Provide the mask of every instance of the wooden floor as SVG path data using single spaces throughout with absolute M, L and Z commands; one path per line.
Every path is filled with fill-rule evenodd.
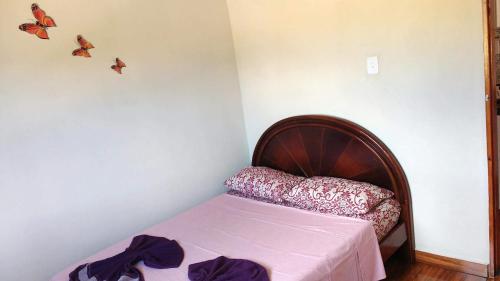
M 416 263 L 415 265 L 402 267 L 397 268 L 387 269 L 387 273 L 389 277 L 386 281 L 455 281 L 484 281 L 486 280 L 493 281 L 493 279 L 489 279 L 482 277 L 475 276 L 453 271 L 448 270 L 437 267 L 419 263 Z M 495 280 L 499 281 L 500 279 L 496 278 Z
M 385 281 L 487 281 L 500 281 L 500 277 L 492 279 L 476 276 L 454 271 L 435 266 L 422 263 L 416 263 L 411 265 L 406 261 L 407 259 L 401 257 L 400 255 L 396 254 L 386 263 L 386 272 L 388 277 Z

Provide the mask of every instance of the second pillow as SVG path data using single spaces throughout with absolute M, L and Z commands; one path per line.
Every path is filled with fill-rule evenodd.
M 338 215 L 343 215 L 366 214 L 374 207 L 384 200 L 394 196 L 392 191 L 367 183 L 332 177 L 313 177 L 304 180 L 283 195 L 283 199 L 296 207 L 303 209 Z

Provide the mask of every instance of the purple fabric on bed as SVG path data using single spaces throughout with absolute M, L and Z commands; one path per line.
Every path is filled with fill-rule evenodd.
M 146 235 L 141 235 L 133 238 L 129 247 L 123 252 L 112 257 L 103 260 L 81 265 L 69 274 L 69 281 L 83 281 L 94 277 L 98 281 L 117 281 L 123 276 L 129 277 L 130 279 L 144 281 L 142 274 L 134 265 L 141 261 L 148 267 L 159 269 L 174 268 L 179 267 L 184 257 L 184 252 L 178 243 L 174 240 L 169 240 L 165 238 Z M 87 279 L 81 279 L 81 271 L 86 273 Z
M 215 259 L 189 265 L 188 278 L 192 281 L 269 281 L 269 278 L 265 268 L 254 262 L 242 259 L 230 259 L 222 256 Z

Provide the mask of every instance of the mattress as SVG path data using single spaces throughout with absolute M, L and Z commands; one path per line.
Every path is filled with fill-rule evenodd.
M 374 281 L 386 278 L 377 238 L 370 222 L 362 219 L 325 215 L 229 195 L 223 194 L 175 217 L 146 230 L 141 233 L 176 240 L 184 250 L 185 258 L 180 267 L 175 269 L 151 269 L 139 263 L 138 267 L 143 273 L 146 281 L 187 281 L 187 265 L 223 256 L 231 258 L 247 259 L 258 263 L 265 267 L 272 281 Z M 84 260 L 77 262 L 53 277 L 51 281 L 67 281 L 69 272 L 81 264 L 103 259 L 122 252 L 131 242 L 132 237 L 112 246 Z
M 369 221 L 371 222 L 374 228 L 376 234 L 379 241 L 382 241 L 396 225 L 398 223 L 401 211 L 400 203 L 396 200 L 391 198 L 392 199 L 387 199 L 382 202 L 371 211 L 367 214 L 357 215 L 356 218 L 358 218 Z

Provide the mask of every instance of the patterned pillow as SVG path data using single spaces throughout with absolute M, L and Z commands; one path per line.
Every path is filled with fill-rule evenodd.
M 290 203 L 289 203 L 285 201 L 281 201 L 279 202 L 264 198 L 252 196 L 252 195 L 245 194 L 241 192 L 234 190 L 228 190 L 226 194 L 238 197 L 249 199 L 265 203 L 272 204 L 289 207 L 293 207 L 295 206 L 291 206 Z
M 329 177 L 313 177 L 304 180 L 283 195 L 283 200 L 287 201 L 298 208 L 316 211 L 318 212 L 341 215 L 366 214 L 374 207 L 384 200 L 393 197 L 393 192 L 368 183 L 358 182 L 345 179 Z
M 280 171 L 265 167 L 247 167 L 225 181 L 225 185 L 231 190 L 236 190 L 246 195 L 268 199 L 269 199 L 275 202 L 282 202 L 282 195 L 301 182 L 305 178 L 296 176 Z

